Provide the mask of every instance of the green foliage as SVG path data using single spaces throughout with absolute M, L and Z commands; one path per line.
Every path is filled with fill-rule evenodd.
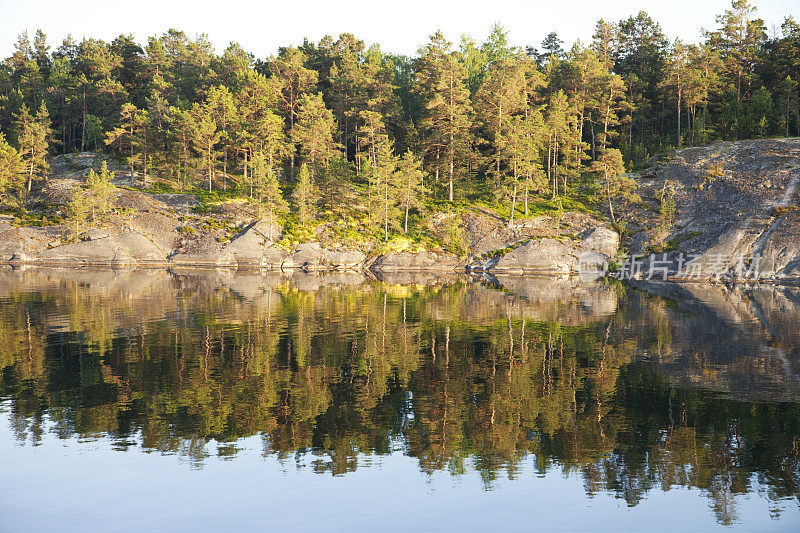
M 625 174 L 625 169 L 621 153 L 619 150 L 611 148 L 604 151 L 594 163 L 591 168 L 596 172 L 602 176 L 604 183 L 604 190 L 610 215 L 613 223 L 617 223 L 613 206 L 613 202 L 631 202 L 640 201 L 635 192 L 636 186 L 635 182 Z
M 446 250 L 457 255 L 458 257 L 462 258 L 466 256 L 468 249 L 468 244 L 466 236 L 458 217 L 449 217 L 444 223 L 442 242 Z
M 316 236 L 315 227 L 309 223 L 305 224 L 301 223 L 296 213 L 286 218 L 283 236 L 279 244 L 290 251 L 295 245 L 316 240 Z
M 111 209 L 111 198 L 116 189 L 112 181 L 113 174 L 108 170 L 107 163 L 103 160 L 99 174 L 92 169 L 86 179 L 86 185 L 88 193 L 88 198 L 93 215 L 92 216 L 93 220 L 100 221 Z
M 260 219 L 266 216 L 271 225 L 276 224 L 279 216 L 288 212 L 288 204 L 284 198 L 280 189 L 278 181 L 272 167 L 268 166 L 266 158 L 261 151 L 257 153 L 253 161 L 254 196 L 250 198 L 255 207 L 256 218 Z
M 46 159 L 48 153 L 52 134 L 50 117 L 44 101 L 42 101 L 40 108 L 35 116 L 31 115 L 26 105 L 22 104 L 20 111 L 15 117 L 15 124 L 17 135 L 18 151 L 28 176 L 27 190 L 30 191 L 34 177 L 50 169 Z
M 666 180 L 660 194 L 659 201 L 658 231 L 661 233 L 665 233 L 669 230 L 673 223 L 675 218 L 676 206 L 674 188 L 674 184 L 668 180 Z
M 96 148 L 99 140 L 128 166 L 131 187 L 153 180 L 152 193 L 207 190 L 209 196 L 198 195 L 200 213 L 210 213 L 217 202 L 247 196 L 255 216 L 279 220 L 287 211 L 279 187 L 297 186 L 300 163 L 307 164 L 313 201 L 291 198 L 296 210 L 302 203 L 301 225 L 317 217 L 310 209 L 316 203 L 323 218 L 359 211 L 381 226 L 384 242 L 396 231 L 424 234 L 425 228 L 411 228 L 430 209 L 444 211 L 485 204 L 511 221 L 546 211 L 541 203 L 560 197 L 566 210 L 573 202 L 598 212 L 601 205 L 615 221 L 614 207 L 635 199 L 623 169 L 633 170 L 673 156 L 677 147 L 725 139 L 800 134 L 798 95 L 800 32 L 795 21 L 787 18 L 780 34 L 769 37 L 752 4 L 737 0 L 711 23 L 701 43 L 673 42 L 645 11 L 616 22 L 600 20 L 588 46 L 578 43 L 567 51 L 555 31 L 544 39 L 542 53 L 512 47 L 502 26 L 494 25 L 483 43 L 465 35 L 456 48 L 440 31 L 431 36 L 414 58 L 389 54 L 350 35 L 280 48 L 277 56 L 258 61 L 234 43 L 219 56 L 203 35 L 193 40 L 175 29 L 154 37 L 143 48 L 124 35 L 110 43 L 88 38 L 79 43 L 69 40 L 50 54 L 43 33 L 35 55 L 26 36 L 0 71 L 0 128 L 23 162 L 24 183 L 7 177 L 21 172 L 0 170 L 0 190 L 5 203 L 24 202 L 25 189 L 47 172 L 46 156 L 52 148 L 66 154 Z M 0 157 L 15 159 L 6 147 Z
M 24 168 L 22 159 L 20 155 L 6 140 L 4 135 L 0 131 L 0 205 L 17 205 L 24 189 L 24 178 L 23 176 Z
M 86 224 L 90 222 L 94 225 L 102 225 L 111 210 L 111 199 L 116 187 L 111 183 L 112 175 L 104 161 L 101 166 L 100 173 L 90 170 L 85 187 L 75 187 L 72 191 L 66 207 L 69 229 L 69 238 L 75 241 L 85 228 Z
M 771 208 L 771 216 L 776 217 L 781 217 L 789 213 L 798 209 L 798 205 L 789 205 L 787 206 L 779 206 Z
M 71 240 L 76 240 L 83 231 L 91 213 L 91 201 L 87 190 L 78 187 L 73 190 L 66 206 L 68 221 L 69 232 L 68 237 Z
M 308 165 L 304 163 L 301 167 L 298 176 L 297 183 L 292 194 L 293 200 L 300 219 L 301 225 L 305 227 L 307 220 L 313 220 L 316 216 L 316 211 L 317 193 L 316 189 L 311 181 Z
M 716 163 L 712 163 L 707 166 L 705 170 L 704 177 L 705 180 L 713 180 L 720 177 L 724 177 L 725 173 L 722 163 L 718 162 Z

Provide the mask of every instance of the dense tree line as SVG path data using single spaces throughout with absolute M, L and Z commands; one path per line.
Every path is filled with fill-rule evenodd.
M 484 44 L 465 36 L 456 45 L 437 31 L 413 58 L 387 53 L 348 34 L 281 48 L 275 56 L 260 60 L 233 42 L 219 56 L 203 34 L 194 40 L 174 29 L 141 45 L 125 34 L 109 43 L 87 37 L 79 43 L 69 36 L 52 51 L 43 32 L 20 34 L 12 55 L 0 64 L 0 185 L 5 201 L 22 200 L 34 181 L 47 174 L 46 154 L 103 149 L 124 158 L 132 183 L 137 177 L 159 179 L 178 189 L 243 189 L 265 214 L 285 213 L 288 198 L 303 209 L 303 219 L 314 218 L 317 206 L 362 205 L 387 238 L 391 231 L 408 231 L 408 211 L 420 208 L 422 199 L 493 201 L 511 216 L 528 213 L 530 198 L 580 197 L 601 202 L 612 212 L 616 194 L 623 198 L 631 183 L 618 179 L 627 166 L 644 164 L 650 156 L 677 147 L 702 144 L 713 140 L 796 135 L 800 127 L 797 80 L 800 76 L 800 25 L 789 16 L 772 38 L 747 0 L 734 0 L 699 44 L 671 40 L 645 11 L 615 23 L 599 20 L 590 41 L 565 48 L 555 32 L 547 36 L 539 49 L 511 47 L 502 26 L 494 25 Z M 287 193 L 301 183 L 304 190 Z

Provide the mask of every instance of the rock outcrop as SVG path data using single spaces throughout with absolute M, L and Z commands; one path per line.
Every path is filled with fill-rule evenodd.
M 629 228 L 633 236 L 628 243 L 631 253 L 642 254 L 667 252 L 670 263 L 677 265 L 676 256 L 682 253 L 693 258 L 697 269 L 691 275 L 703 279 L 712 277 L 743 278 L 755 267 L 761 280 L 800 280 L 800 213 L 797 209 L 800 198 L 800 139 L 738 141 L 682 150 L 669 162 L 656 166 L 640 179 L 640 197 L 652 203 L 651 208 L 634 211 L 628 215 Z M 662 192 L 673 190 L 677 212 L 671 224 L 657 220 Z
M 605 227 L 599 227 L 586 231 L 580 239 L 543 237 L 539 238 L 532 238 L 504 253 L 490 254 L 484 259 L 468 265 L 468 270 L 481 271 L 490 271 L 494 273 L 573 274 L 581 272 L 584 268 L 583 263 L 590 263 L 594 266 L 606 263 L 617 255 L 620 240 L 617 233 Z
M 38 264 L 79 265 L 130 265 L 163 264 L 167 261 L 165 253 L 146 236 L 138 232 L 130 231 L 121 234 L 103 237 L 65 245 L 44 250 L 32 256 L 30 262 Z
M 419 252 L 393 252 L 376 256 L 367 263 L 369 269 L 376 272 L 393 271 L 434 270 L 455 270 L 459 264 L 459 258 L 452 253 L 442 252 L 421 251 Z
M 324 248 L 317 242 L 301 243 L 289 249 L 276 241 L 282 235 L 279 226 L 260 221 L 249 225 L 226 244 L 202 239 L 188 239 L 180 251 L 169 258 L 171 263 L 186 266 L 204 266 L 250 268 L 258 268 L 270 270 L 282 270 L 299 269 L 307 271 L 316 271 L 350 269 L 360 269 L 366 258 L 365 254 L 358 250 L 341 248 L 337 249 Z

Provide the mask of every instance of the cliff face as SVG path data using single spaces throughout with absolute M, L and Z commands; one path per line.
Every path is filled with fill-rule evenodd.
M 697 263 L 705 267 L 701 277 L 743 277 L 736 269 L 740 257 L 746 258 L 745 268 L 758 267 L 760 279 L 800 279 L 800 213 L 797 209 L 800 198 L 800 139 L 756 140 L 717 144 L 706 147 L 681 150 L 669 163 L 657 165 L 639 179 L 641 196 L 651 209 L 637 209 L 627 215 L 629 233 L 625 241 L 632 253 L 669 252 L 673 257 L 680 253 L 698 255 Z M 661 199 L 671 195 L 675 201 L 674 220 L 662 214 Z

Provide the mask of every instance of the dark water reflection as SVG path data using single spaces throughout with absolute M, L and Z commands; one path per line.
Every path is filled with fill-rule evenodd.
M 172 453 L 199 469 L 221 457 L 235 462 L 252 438 L 260 439 L 261 454 L 312 473 L 342 475 L 370 467 L 364 458 L 400 455 L 414 459 L 420 472 L 479 477 L 485 490 L 518 478 L 529 463 L 541 477 L 554 470 L 582 483 L 584 495 L 611 495 L 634 509 L 651 496 L 675 488 L 693 489 L 708 501 L 707 524 L 739 524 L 744 497 L 767 499 L 770 512 L 756 519 L 776 526 L 797 525 L 800 490 L 800 294 L 796 288 L 727 289 L 720 286 L 626 286 L 553 279 L 510 278 L 477 280 L 403 277 L 367 281 L 360 274 L 290 275 L 260 273 L 9 269 L 0 271 L 0 398 L 15 447 L 36 445 L 56 436 L 68 449 L 103 440 L 119 451 Z M 583 505 L 582 501 L 564 501 L 564 513 Z

